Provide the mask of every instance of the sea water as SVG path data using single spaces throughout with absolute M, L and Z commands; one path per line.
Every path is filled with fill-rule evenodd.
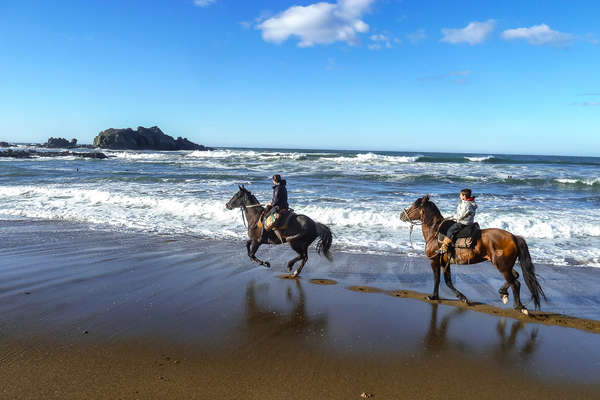
M 247 237 L 240 210 L 227 210 L 224 205 L 238 189 L 238 185 L 245 185 L 263 204 L 271 199 L 271 176 L 279 172 L 287 182 L 290 206 L 295 210 L 329 226 L 334 233 L 334 250 L 423 256 L 424 239 L 418 226 L 409 242 L 409 224 L 400 220 L 401 210 L 428 193 L 446 217 L 455 213 L 460 189 L 471 188 L 479 206 L 476 218 L 482 228 L 501 228 L 524 237 L 528 243 L 534 262 L 561 265 L 600 266 L 600 158 L 558 156 L 305 150 L 241 149 L 223 148 L 212 151 L 155 152 L 151 151 L 104 151 L 110 158 L 105 160 L 83 159 L 77 157 L 18 159 L 0 158 L 0 217 L 54 219 L 83 222 L 100 229 L 131 230 L 161 234 L 239 240 Z

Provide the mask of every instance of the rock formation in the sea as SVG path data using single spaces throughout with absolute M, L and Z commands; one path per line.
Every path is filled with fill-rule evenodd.
M 66 140 L 68 139 L 50 137 L 48 140 L 42 147 L 51 148 L 73 148 L 78 147 L 77 144 L 77 139 L 73 139 L 70 141 Z
M 140 126 L 135 131 L 130 128 L 124 129 L 116 129 L 110 128 L 99 133 L 94 139 L 93 145 L 101 148 L 114 149 L 149 150 L 211 150 L 205 146 L 196 144 L 184 138 L 178 137 L 177 139 L 165 134 L 157 127 L 146 128 Z
M 33 150 L 15 150 L 9 149 L 5 151 L 0 151 L 0 157 L 7 158 L 25 158 L 48 157 L 60 157 L 73 156 L 85 158 L 102 159 L 108 158 L 104 153 L 98 152 L 74 152 L 66 151 L 58 152 L 50 151 L 44 152 L 40 152 Z
M 11 147 L 11 144 L 8 143 L 3 141 L 0 141 L 0 147 L 6 148 L 7 147 Z

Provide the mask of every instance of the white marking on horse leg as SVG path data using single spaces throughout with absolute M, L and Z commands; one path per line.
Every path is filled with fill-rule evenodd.
M 522 310 L 521 308 L 521 312 L 525 315 L 529 315 L 529 313 L 527 309 L 526 308 L 523 308 Z
M 509 299 L 508 297 L 509 296 L 505 294 L 503 295 L 502 296 L 502 300 L 503 304 L 507 304 Z

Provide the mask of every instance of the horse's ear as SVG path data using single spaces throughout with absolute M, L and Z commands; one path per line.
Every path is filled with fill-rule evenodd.
M 242 186 L 238 184 L 238 188 L 241 190 L 242 190 Z
M 423 204 L 429 201 L 430 195 L 428 194 L 424 196 L 422 200 L 422 202 Z

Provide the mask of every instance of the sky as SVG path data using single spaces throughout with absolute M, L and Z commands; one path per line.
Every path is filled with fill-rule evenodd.
M 52 1 L 0 0 L 0 140 L 15 142 L 44 142 L 50 137 L 77 138 L 80 143 L 90 143 L 101 129 L 158 125 L 167 134 L 210 146 L 413 151 L 578 155 L 600 156 L 600 1 L 508 0 L 504 1 L 352 0 L 305 1 L 159 0 L 86 0 Z

